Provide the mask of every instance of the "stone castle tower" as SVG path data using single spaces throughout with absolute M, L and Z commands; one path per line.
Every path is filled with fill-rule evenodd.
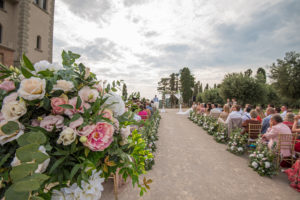
M 0 63 L 7 65 L 13 65 L 18 66 L 23 53 L 25 53 L 33 63 L 42 60 L 47 60 L 52 63 L 53 37 L 54 10 L 55 0 L 0 0 Z

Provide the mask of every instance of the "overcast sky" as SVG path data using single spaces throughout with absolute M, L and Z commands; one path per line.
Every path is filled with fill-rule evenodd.
M 300 0 L 294 0 L 91 0 L 87 1 L 77 0 L 61 0 L 56 2 L 54 36 L 54 61 L 61 61 L 60 54 L 63 49 L 72 51 L 82 55 L 81 61 L 91 68 L 92 72 L 96 73 L 99 79 L 112 80 L 125 80 L 128 86 L 129 92 L 136 91 L 141 91 L 142 96 L 152 98 L 156 92 L 157 82 L 163 77 L 175 72 L 184 67 L 189 67 L 196 78 L 205 84 L 220 83 L 227 72 L 242 71 L 248 68 L 256 69 L 261 66 L 265 67 L 275 62 L 277 58 L 283 58 L 286 52 L 291 51 L 300 52 Z

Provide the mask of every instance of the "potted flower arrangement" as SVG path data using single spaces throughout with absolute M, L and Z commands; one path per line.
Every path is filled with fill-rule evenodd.
M 246 151 L 247 143 L 248 139 L 248 135 L 247 134 L 241 135 L 241 129 L 237 129 L 233 130 L 229 138 L 227 150 L 232 153 L 238 155 L 243 155 Z
M 220 124 L 219 125 L 218 129 L 214 134 L 214 136 L 213 134 L 215 140 L 219 143 L 223 143 L 223 144 L 227 142 L 228 138 L 228 134 L 227 129 L 224 125 Z
M 1 107 L 0 120 L 0 175 L 1 179 L 0 198 L 1 200 L 4 196 L 6 200 L 27 199 L 86 199 L 87 195 L 90 199 L 99 200 L 103 188 L 101 183 L 110 176 L 118 171 L 123 178 L 131 178 L 133 184 L 141 188 L 141 196 L 146 190 L 151 180 L 144 180 L 143 184 L 139 180 L 140 175 L 145 174 L 144 161 L 153 157 L 149 150 L 145 150 L 146 146 L 145 140 L 136 131 L 130 132 L 127 127 L 134 123 L 132 112 L 125 112 L 125 105 L 122 99 L 116 92 L 121 83 L 117 81 L 110 84 L 101 83 L 91 71 L 81 63 L 75 63 L 80 56 L 69 51 L 62 51 L 62 65 L 52 64 L 42 61 L 33 65 L 27 57 L 23 56 L 22 66 L 18 68 L 5 66 L 0 63 L 0 103 Z

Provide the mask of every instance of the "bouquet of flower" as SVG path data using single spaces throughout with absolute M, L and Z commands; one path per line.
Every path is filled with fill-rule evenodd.
M 275 158 L 276 158 L 274 151 L 270 150 L 266 144 L 264 143 L 259 139 L 258 139 L 256 143 L 256 149 L 250 152 L 252 153 L 249 156 L 249 167 L 250 167 L 260 175 L 263 176 L 272 176 L 277 174 L 277 170 L 275 162 L 276 162 Z
M 198 118 L 198 124 L 197 122 L 198 126 L 202 126 L 203 125 L 205 116 L 201 115 L 199 115 Z
M 119 168 L 121 174 L 124 178 L 131 177 L 133 185 L 137 184 L 141 189 L 141 194 L 146 191 L 147 180 L 143 185 L 139 181 L 139 176 L 145 173 L 144 162 L 154 156 L 146 149 L 146 143 L 135 130 L 132 134 L 127 127 L 134 123 L 132 112 L 125 112 L 125 105 L 122 99 L 116 92 L 120 82 L 115 82 L 111 85 L 99 82 L 95 74 L 91 73 L 89 68 L 75 62 L 80 56 L 71 52 L 62 51 L 62 66 L 57 64 L 51 64 L 46 61 L 42 61 L 33 65 L 25 55 L 20 68 L 8 67 L 0 64 L 0 104 L 1 108 L 0 119 L 0 170 L 1 183 L 0 192 L 0 199 L 5 196 L 5 200 L 28 199 L 91 199 L 98 200 L 101 196 L 103 178 L 108 178 L 111 174 L 115 174 Z
M 211 117 L 209 117 L 209 127 L 208 131 L 207 131 L 209 135 L 213 135 L 217 132 L 219 128 L 219 124 L 218 124 L 217 120 Z
M 242 135 L 240 134 L 242 130 L 240 129 L 236 129 L 234 130 L 233 130 L 230 136 L 228 144 L 227 150 L 234 154 L 241 155 L 245 153 L 246 151 L 247 144 L 248 140 L 248 135 L 246 134 Z
M 215 140 L 219 143 L 226 143 L 228 139 L 228 133 L 227 129 L 224 125 L 220 124 L 219 125 L 218 129 L 214 134 L 214 136 L 213 134 Z

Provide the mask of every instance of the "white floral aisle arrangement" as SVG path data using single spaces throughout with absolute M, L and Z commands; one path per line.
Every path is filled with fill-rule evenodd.
M 219 125 L 216 119 L 212 117 L 205 117 L 207 118 L 208 128 L 207 132 L 209 135 L 213 135 L 218 131 L 219 127 Z
M 223 143 L 223 144 L 227 143 L 228 139 L 228 133 L 227 129 L 223 124 L 219 124 L 218 130 L 213 134 L 215 141 L 217 141 L 219 143 Z
M 227 146 L 227 150 L 232 153 L 238 155 L 242 155 L 246 152 L 247 148 L 248 135 L 246 134 L 242 135 L 240 134 L 242 130 L 240 129 L 236 129 L 232 131 L 230 136 L 229 139 Z
M 198 118 L 198 123 L 197 121 L 198 126 L 202 127 L 205 120 L 205 116 L 201 115 L 199 115 Z
M 264 144 L 259 138 L 256 143 L 256 149 L 252 150 L 249 156 L 249 167 L 250 167 L 260 175 L 263 176 L 267 176 L 271 177 L 272 176 L 277 175 L 276 161 L 275 157 L 276 158 L 274 151 L 270 150 L 266 144 Z
M 71 52 L 62 52 L 63 65 L 51 64 L 46 61 L 42 61 L 33 65 L 25 55 L 20 68 L 8 67 L 0 64 L 0 104 L 1 108 L 0 119 L 0 172 L 1 182 L 0 199 L 12 200 L 21 199 L 84 199 L 99 200 L 102 189 L 101 182 L 119 170 L 124 179 L 131 178 L 133 185 L 137 185 L 141 190 L 141 195 L 145 192 L 150 180 L 140 183 L 139 178 L 145 171 L 144 160 L 153 158 L 152 154 L 146 148 L 146 142 L 137 131 L 121 131 L 128 130 L 128 124 L 134 124 L 133 113 L 125 111 L 125 105 L 122 99 L 116 92 L 121 83 L 118 81 L 105 85 L 96 79 L 96 75 L 81 63 L 75 63 L 80 56 Z

